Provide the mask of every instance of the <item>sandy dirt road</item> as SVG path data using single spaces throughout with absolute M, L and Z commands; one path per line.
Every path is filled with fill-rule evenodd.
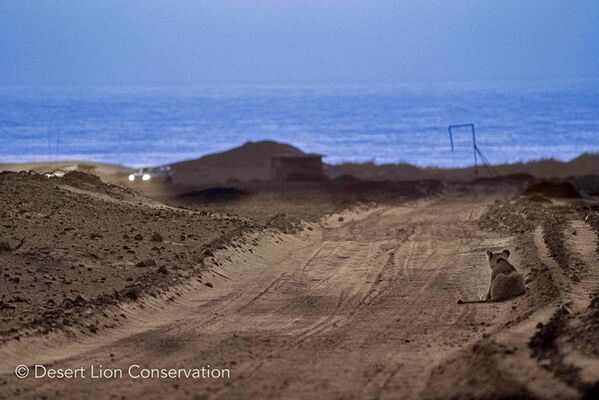
M 497 195 L 470 195 L 419 200 L 396 206 L 386 206 L 344 213 L 342 222 L 337 214 L 295 236 L 265 231 L 252 239 L 255 245 L 230 248 L 216 254 L 210 288 L 196 282 L 179 289 L 172 300 L 159 299 L 147 300 L 144 304 L 121 309 L 130 321 L 119 328 L 90 336 L 35 338 L 10 343 L 0 348 L 0 377 L 4 382 L 3 396 L 62 398 L 240 398 L 418 398 L 433 366 L 508 321 L 513 303 L 457 306 L 458 298 L 476 298 L 486 292 L 490 273 L 484 249 L 513 248 L 512 238 L 479 230 L 476 220 Z M 43 363 L 54 368 L 98 367 L 125 370 L 134 363 L 147 368 L 190 368 L 206 366 L 230 369 L 231 379 L 68 379 L 15 379 L 15 365 Z

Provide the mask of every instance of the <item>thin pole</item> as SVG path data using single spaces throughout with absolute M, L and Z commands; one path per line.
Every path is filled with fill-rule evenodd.
M 476 137 L 474 124 L 470 123 L 464 124 L 449 125 L 448 129 L 451 148 L 452 153 L 454 150 L 454 145 L 452 131 L 453 129 L 462 128 L 470 128 L 472 136 L 473 153 L 474 161 L 474 169 L 475 175 L 478 175 L 478 153 L 479 151 L 476 142 Z
M 475 130 L 473 123 L 471 126 L 473 143 L 474 162 L 475 170 L 475 175 L 478 175 L 477 156 L 477 148 Z

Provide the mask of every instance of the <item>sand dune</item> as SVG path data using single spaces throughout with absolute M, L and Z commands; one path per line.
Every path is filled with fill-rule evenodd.
M 176 183 L 192 185 L 197 184 L 230 182 L 238 180 L 243 181 L 259 180 L 264 181 L 270 180 L 271 174 L 271 158 L 276 155 L 289 154 L 295 155 L 302 154 L 300 150 L 290 145 L 269 141 L 249 142 L 239 147 L 224 152 L 208 155 L 195 160 L 184 161 L 172 164 L 173 172 L 173 182 Z

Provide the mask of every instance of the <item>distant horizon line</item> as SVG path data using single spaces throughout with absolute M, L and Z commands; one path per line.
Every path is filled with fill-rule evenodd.
M 331 87 L 354 86 L 402 86 L 451 85 L 462 84 L 466 85 L 485 84 L 504 84 L 527 85 L 580 83 L 594 82 L 599 84 L 599 77 L 573 78 L 526 79 L 489 79 L 467 80 L 442 80 L 420 81 L 375 81 L 369 82 L 365 81 L 291 82 L 220 82 L 184 83 L 162 84 L 41 84 L 8 84 L 0 83 L 0 88 L 51 89 L 70 89 L 93 88 L 105 89 L 116 88 L 147 89 L 156 89 L 179 88 L 189 89 L 205 87 L 306 87 L 327 86 Z

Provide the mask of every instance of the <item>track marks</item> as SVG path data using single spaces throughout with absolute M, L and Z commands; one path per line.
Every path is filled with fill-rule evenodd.
M 599 288 L 599 263 L 596 251 L 597 245 L 597 237 L 595 232 L 588 224 L 583 221 L 575 219 L 569 221 L 562 233 L 565 237 L 565 242 L 572 261 L 583 267 L 576 272 L 576 280 L 568 275 L 568 266 L 562 266 L 550 256 L 550 252 L 544 240 L 543 227 L 538 227 L 534 234 L 534 239 L 540 260 L 548 267 L 554 281 L 560 289 L 560 303 L 569 305 L 575 311 L 582 311 L 589 305 L 591 293 Z

